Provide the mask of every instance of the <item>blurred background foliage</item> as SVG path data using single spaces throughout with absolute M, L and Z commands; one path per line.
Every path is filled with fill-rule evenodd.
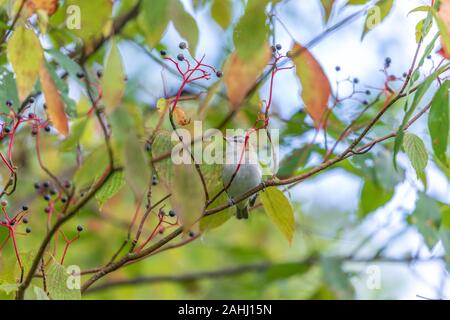
M 415 52 L 417 33 L 425 36 L 419 55 L 424 65 L 414 75 L 414 84 L 419 85 L 431 79 L 414 107 L 417 113 L 432 99 L 438 86 L 432 73 L 447 62 L 436 52 L 439 48 L 437 19 L 427 27 L 427 10 L 409 14 L 415 7 L 432 5 L 430 1 L 383 0 L 379 1 L 299 0 L 149 0 L 25 1 L 26 24 L 39 36 L 49 71 L 57 87 L 69 119 L 70 133 L 65 138 L 55 130 L 40 134 L 40 152 L 46 167 L 61 179 L 74 182 L 79 197 L 97 181 L 109 163 L 102 132 L 96 118 L 84 116 L 93 106 L 79 73 L 85 71 L 95 84 L 90 88 L 95 96 L 100 85 L 104 95 L 98 106 L 106 110 L 115 159 L 125 167 L 85 206 L 62 229 L 69 239 L 76 237 L 78 224 L 84 227 L 81 237 L 69 247 L 63 266 L 77 265 L 83 270 L 99 267 L 108 262 L 126 238 L 129 224 L 151 177 L 148 162 L 150 154 L 157 157 L 170 150 L 170 123 L 165 119 L 150 152 L 146 147 L 147 138 L 157 126 L 166 99 L 175 95 L 180 85 L 179 75 L 160 56 L 161 49 L 176 58 L 180 41 L 187 41 L 191 54 L 224 72 L 223 79 L 202 80 L 186 87 L 182 95 L 196 98 L 179 103 L 185 115 L 192 122 L 184 127 L 193 131 L 193 120 L 203 120 L 203 128 L 251 128 L 269 91 L 263 55 L 268 45 L 281 43 L 283 54 L 300 43 L 311 57 L 306 66 L 317 63 L 319 68 L 288 70 L 276 77 L 270 127 L 280 129 L 281 162 L 277 177 L 287 178 L 309 171 L 327 157 L 327 152 L 349 124 L 355 129 L 343 138 L 335 153 L 343 151 L 390 100 L 389 90 L 396 92 L 401 88 Z M 450 298 L 450 283 L 447 270 L 450 252 L 449 170 L 446 166 L 448 138 L 448 94 L 442 114 L 447 116 L 447 131 L 437 133 L 445 142 L 443 153 L 436 150 L 427 128 L 426 116 L 415 124 L 397 148 L 394 139 L 386 140 L 366 153 L 344 160 L 291 189 L 281 187 L 294 208 L 295 236 L 290 246 L 259 205 L 253 209 L 249 221 L 230 219 L 230 210 L 194 229 L 198 239 L 178 248 L 160 253 L 111 273 L 84 295 L 84 299 L 317 299 Z M 18 170 L 17 190 L 8 199 L 8 212 L 18 212 L 24 203 L 29 206 L 31 235 L 18 235 L 18 244 L 25 267 L 30 263 L 47 230 L 45 191 L 35 189 L 33 184 L 50 180 L 38 162 L 32 129 L 24 125 L 15 137 L 13 158 Z M 1 78 L 0 111 L 8 114 L 7 100 L 17 109 L 24 105 L 7 54 L 12 51 L 5 40 L 0 49 Z M 414 92 L 396 101 L 362 142 L 366 143 L 400 129 Z M 12 299 L 19 273 L 12 244 L 7 243 L 0 256 L 0 298 Z M 316 79 L 320 72 L 330 81 L 331 97 L 325 97 L 333 111 L 329 116 L 325 138 L 323 129 L 317 134 L 317 119 L 307 101 L 324 95 L 326 84 Z M 182 184 L 175 176 L 174 193 L 184 197 L 164 204 L 165 212 L 178 206 L 192 210 L 202 205 L 188 183 Z M 153 202 L 167 195 L 166 182 L 173 178 L 170 159 L 156 163 L 158 184 L 152 188 Z M 1 0 L 0 34 L 8 35 L 11 23 L 21 4 L 21 0 Z M 31 107 L 39 117 L 46 118 L 39 80 L 28 94 L 36 98 Z M 147 221 L 144 233 L 147 237 L 158 222 L 156 212 Z M 59 261 L 65 243 L 59 238 L 53 256 Z M 81 14 L 80 29 L 70 27 L 77 9 Z M 380 9 L 378 22 L 373 25 L 370 14 L 375 5 Z M 207 183 L 217 189 L 217 171 L 213 169 Z M 1 166 L 2 185 L 8 181 L 8 168 Z M 0 227 L 0 239 L 6 238 L 9 230 Z M 32 288 L 42 288 L 41 279 L 34 279 Z M 9 146 L 2 140 L 1 150 L 4 154 Z M 61 118 L 51 119 L 56 129 Z M 167 235 L 167 230 L 152 241 L 157 241 Z M 57 279 L 58 269 L 49 277 Z M 235 52 L 241 61 L 231 59 Z M 445 71 L 438 76 L 446 80 Z M 384 58 L 389 54 L 393 64 Z M 226 203 L 226 197 L 216 203 Z

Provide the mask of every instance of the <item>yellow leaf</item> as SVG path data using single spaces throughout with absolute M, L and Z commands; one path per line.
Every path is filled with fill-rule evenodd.
M 302 98 L 306 108 L 306 111 L 313 120 L 317 129 L 322 128 L 326 126 L 326 114 L 328 110 L 328 103 L 331 93 L 331 87 L 328 79 L 321 66 L 308 49 L 303 47 L 299 44 L 295 44 L 294 48 L 292 51 L 292 56 L 296 67 L 296 71 L 302 86 Z
M 289 201 L 283 193 L 275 187 L 269 187 L 264 190 L 261 194 L 261 201 L 264 207 L 266 213 L 272 221 L 291 244 L 294 235 L 295 227 L 295 221 L 294 216 L 293 209 Z
M 45 63 L 41 65 L 40 72 L 40 76 L 42 88 L 44 95 L 47 107 L 47 111 L 49 118 L 53 125 L 55 129 L 65 136 L 67 136 L 69 131 L 68 124 L 68 120 L 66 114 L 64 110 L 64 104 L 55 83 L 47 69 Z
M 110 50 L 104 64 L 104 73 L 102 77 L 103 100 L 108 109 L 112 110 L 118 106 L 122 101 L 123 96 L 125 91 L 125 75 L 122 60 L 119 49 L 116 45 L 114 40 L 112 40 Z
M 22 26 L 15 29 L 15 31 L 9 40 L 7 46 L 7 57 L 15 73 L 18 92 L 20 100 L 24 101 L 32 90 L 35 83 L 38 77 L 40 68 L 43 61 L 43 51 L 38 38 L 33 31 Z
M 230 103 L 232 109 L 235 110 L 239 107 L 246 97 L 250 90 L 251 90 L 269 62 L 271 56 L 269 47 L 265 47 L 255 59 L 250 62 L 245 62 L 235 53 L 231 54 L 225 66 L 224 79 L 227 90 Z

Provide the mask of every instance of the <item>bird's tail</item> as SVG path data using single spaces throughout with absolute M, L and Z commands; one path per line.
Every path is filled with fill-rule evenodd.
M 246 204 L 242 206 L 236 206 L 236 215 L 237 219 L 248 219 L 249 217 L 248 205 Z

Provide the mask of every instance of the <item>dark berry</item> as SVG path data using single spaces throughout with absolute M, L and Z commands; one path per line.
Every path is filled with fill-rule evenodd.
M 183 50 L 187 48 L 187 46 L 186 42 L 180 42 L 179 47 L 182 51 Z
M 429 55 L 428 54 L 427 59 L 431 59 L 432 57 L 433 56 Z
M 44 110 L 48 109 L 47 108 L 47 104 L 44 104 L 43 107 Z
M 148 153 L 149 152 L 153 149 L 152 148 L 151 144 L 147 142 L 145 145 L 145 149 Z
M 162 209 L 159 210 L 159 215 L 161 216 L 165 216 L 166 214 L 164 210 Z
M 185 59 L 184 55 L 183 54 L 179 54 L 178 53 L 177 58 L 179 61 L 184 61 Z
M 36 189 L 40 189 L 40 184 L 41 183 L 37 182 L 35 183 L 34 184 L 34 188 Z
M 176 216 L 176 212 L 174 210 L 170 210 L 169 212 L 169 216 L 171 217 L 175 217 Z
M 220 78 L 224 75 L 223 74 L 222 71 L 217 71 L 216 74 L 217 77 Z
M 359 83 L 359 79 L 358 78 L 354 78 L 353 81 L 354 84 L 358 84 Z
M 22 220 L 24 224 L 28 224 L 29 221 L 27 217 L 24 217 Z
M 6 102 L 6 106 L 8 107 L 12 107 L 13 104 L 11 100 L 7 100 Z
M 101 78 L 103 74 L 101 70 L 98 70 L 97 73 L 96 72 L 98 78 Z
M 27 211 L 29 209 L 28 206 L 24 206 L 26 205 L 22 206 L 22 210 L 25 211 Z
M 388 66 L 391 64 L 392 60 L 390 57 L 387 57 L 385 60 L 385 65 Z
M 44 210 L 45 213 L 50 213 L 51 212 L 51 208 L 50 207 L 46 207 Z
M 403 77 L 406 78 L 408 74 L 405 72 L 404 74 L 403 72 Z
M 368 105 L 368 101 L 366 100 L 364 101 L 363 102 L 364 105 Z
M 28 227 L 26 229 L 26 233 L 28 234 L 32 232 L 30 231 L 32 231 L 30 227 Z
M 365 94 L 366 92 L 366 95 L 370 95 L 371 93 L 371 91 L 370 90 L 366 90 Z
M 83 230 L 83 227 L 80 225 L 77 226 L 77 231 L 80 232 L 84 231 Z
M 17 223 L 13 220 L 11 220 L 9 224 L 11 225 L 9 226 L 13 226 Z
M 166 56 L 167 54 L 168 53 L 164 50 L 161 50 L 160 53 L 161 56 Z
M 62 197 L 61 200 L 62 203 L 66 203 L 68 199 L 66 198 L 68 197 Z
M 157 175 L 153 175 L 152 180 L 152 185 L 155 186 L 157 185 L 158 181 L 157 177 L 155 176 Z
M 57 191 L 54 189 L 52 189 L 49 191 L 51 195 L 56 195 Z
M 43 183 L 43 187 L 45 188 L 49 188 L 50 184 L 50 183 L 46 181 L 44 182 Z
M 44 200 L 49 201 L 51 198 L 49 194 L 45 194 L 47 195 L 44 195 L 43 199 L 44 197 Z
M 65 189 L 66 188 L 70 188 L 71 186 L 71 185 L 70 181 L 65 181 L 64 184 Z
M 36 136 L 38 132 L 39 131 L 35 128 L 33 128 L 31 132 L 32 136 Z
M 34 113 L 29 113 L 28 116 L 29 119 L 34 119 L 35 115 Z
M 43 129 L 47 132 L 50 132 L 51 131 L 51 127 L 49 126 L 47 126 Z
M 80 197 L 84 197 L 85 193 L 84 192 L 80 192 Z
M 338 73 L 341 69 L 341 67 L 340 66 L 336 66 L 335 69 Z
M 80 71 L 81 72 L 77 72 L 76 74 L 77 78 L 81 79 L 84 78 L 84 73 Z
M 11 129 L 9 127 L 5 127 L 4 130 L 5 133 L 10 133 Z
M 276 50 L 280 51 L 282 49 L 282 45 L 280 44 L 276 44 L 275 49 L 276 47 Z

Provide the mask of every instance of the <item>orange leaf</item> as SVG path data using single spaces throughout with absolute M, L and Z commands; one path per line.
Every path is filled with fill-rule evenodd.
M 438 14 L 446 28 L 447 32 L 447 34 L 441 34 L 441 42 L 442 48 L 440 49 L 438 53 L 442 56 L 447 59 L 449 59 L 450 53 L 446 51 L 447 46 L 446 46 L 444 37 L 448 37 L 450 34 L 450 0 L 441 0 L 440 6 L 439 9 Z
M 257 80 L 264 70 L 269 62 L 271 56 L 269 47 L 265 47 L 251 62 L 245 62 L 235 53 L 231 54 L 225 66 L 224 79 L 227 90 L 230 103 L 233 110 L 237 110 L 244 100 L 249 92 L 253 87 Z
M 184 126 L 188 125 L 191 121 L 191 119 L 187 117 L 186 113 L 181 108 L 177 107 L 174 111 L 175 120 L 179 125 Z
M 321 66 L 308 49 L 304 48 L 299 44 L 295 44 L 291 54 L 296 67 L 297 74 L 300 80 L 302 87 L 302 98 L 307 112 L 314 122 L 316 129 L 320 129 L 326 126 L 326 115 L 328 111 L 328 103 L 331 93 L 331 87 L 328 79 Z
M 48 16 L 52 16 L 57 10 L 59 5 L 58 0 L 27 0 L 26 4 L 26 8 L 27 8 L 30 15 L 34 13 L 39 10 L 42 10 L 46 12 Z
M 66 137 L 69 131 L 68 124 L 68 120 L 64 110 L 64 104 L 55 83 L 46 67 L 45 63 L 43 63 L 40 69 L 40 77 L 42 88 L 44 94 L 45 100 L 47 106 L 47 110 L 49 118 L 56 130 L 57 130 Z

